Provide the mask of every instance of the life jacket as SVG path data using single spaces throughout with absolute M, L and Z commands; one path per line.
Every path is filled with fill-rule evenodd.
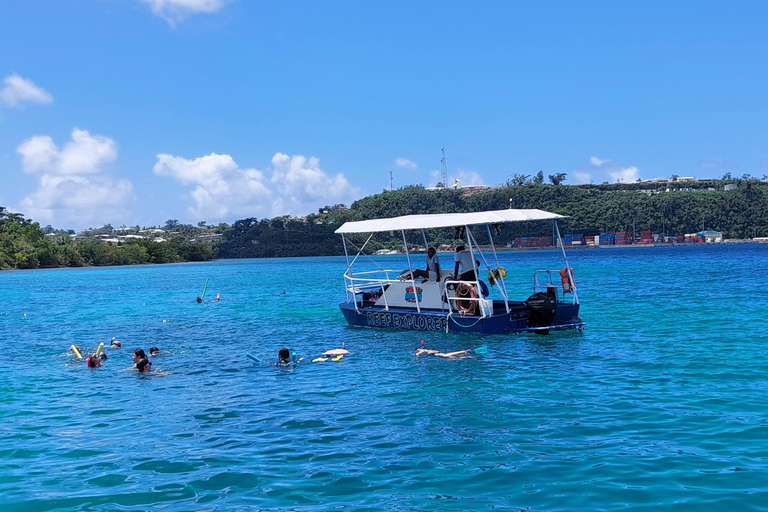
M 456 297 L 477 299 L 478 295 L 473 285 L 463 282 L 458 285 L 456 292 Z M 457 300 L 457 307 L 462 314 L 474 315 L 478 305 L 478 300 Z
M 573 284 L 574 284 L 569 275 L 569 269 L 572 276 L 573 272 L 573 268 L 565 268 L 560 271 L 563 293 L 571 293 Z

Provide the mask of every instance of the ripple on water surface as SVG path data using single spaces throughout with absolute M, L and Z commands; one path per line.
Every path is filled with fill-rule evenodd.
M 591 250 L 573 251 L 570 257 L 578 273 L 583 315 L 590 325 L 584 333 L 554 333 L 549 336 L 479 337 L 348 328 L 337 309 L 344 258 L 249 260 L 196 264 L 0 273 L 0 350 L 11 364 L 0 376 L 0 501 L 2 510 L 327 510 L 334 507 L 356 510 L 608 510 L 709 509 L 766 510 L 768 445 L 766 335 L 755 328 L 768 306 L 766 294 L 751 294 L 748 308 L 728 306 L 748 288 L 746 277 L 765 262 L 767 246 Z M 555 251 L 501 254 L 503 266 L 526 273 L 510 281 L 510 288 L 527 295 L 530 271 L 560 266 Z M 73 360 L 69 345 L 76 344 L 88 352 L 116 335 L 125 348 L 109 349 L 102 369 L 88 369 Z M 413 357 L 422 338 L 429 347 L 450 350 L 488 345 L 488 353 L 461 360 Z M 134 348 L 161 347 L 150 375 L 136 374 L 130 356 Z M 283 345 L 306 357 L 296 368 L 276 368 L 268 364 Z M 343 343 L 353 353 L 338 362 L 309 362 L 321 351 Z M 210 285 L 203 305 L 194 301 L 207 277 Z M 259 364 L 243 357 L 248 351 L 266 362 Z M 405 266 L 404 258 L 390 257 L 387 264 Z M 221 291 L 222 301 L 207 301 Z

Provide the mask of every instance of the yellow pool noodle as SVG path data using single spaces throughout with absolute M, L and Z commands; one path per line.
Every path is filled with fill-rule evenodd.
M 339 361 L 343 356 L 343 354 L 333 358 L 332 361 Z
M 312 360 L 312 362 L 318 362 L 327 361 L 328 359 L 329 358 L 325 358 L 321 357 L 322 358 L 317 358 Z
M 103 341 L 98 347 L 96 352 L 96 356 L 99 356 L 104 346 L 104 345 Z
M 82 356 L 75 346 L 73 345 L 70 346 L 71 350 L 73 351 L 77 358 L 82 358 Z

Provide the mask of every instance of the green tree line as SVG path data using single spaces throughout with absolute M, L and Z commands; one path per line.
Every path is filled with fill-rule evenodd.
M 428 190 L 421 186 L 410 186 L 369 196 L 354 202 L 349 208 L 327 206 L 301 223 L 286 217 L 258 220 L 253 218 L 235 222 L 219 247 L 221 257 L 264 257 L 344 254 L 341 237 L 333 232 L 346 221 L 419 214 L 478 211 L 511 208 L 537 208 L 570 217 L 558 223 L 561 233 L 597 234 L 601 232 L 634 231 L 650 231 L 675 236 L 706 230 L 722 231 L 725 237 L 741 239 L 768 235 L 768 182 L 754 179 L 686 182 L 607 184 L 570 186 L 518 181 L 504 186 L 484 189 L 448 189 Z M 508 224 L 499 234 L 493 233 L 494 243 L 503 244 L 519 236 L 552 236 L 552 222 Z M 373 236 L 367 245 L 371 250 L 402 247 L 399 234 L 380 233 Z M 426 235 L 431 244 L 453 243 L 455 233 L 452 229 L 427 230 Z M 359 247 L 367 239 L 367 235 L 351 235 L 346 238 Z M 408 233 L 409 243 L 423 245 L 421 233 Z M 479 243 L 489 243 L 487 230 L 475 230 Z M 736 185 L 734 190 L 725 190 L 725 184 Z M 553 182 L 563 181 L 559 174 Z
M 216 248 L 210 244 L 186 241 L 181 237 L 164 242 L 158 242 L 148 239 L 134 239 L 119 245 L 112 245 L 95 238 L 80 240 L 73 240 L 67 236 L 48 237 L 38 224 L 18 214 L 9 212 L 0 206 L 0 268 L 9 269 L 29 269 L 55 267 L 72 267 L 90 265 L 121 265 L 145 263 L 166 263 L 188 261 L 204 261 L 216 258 Z

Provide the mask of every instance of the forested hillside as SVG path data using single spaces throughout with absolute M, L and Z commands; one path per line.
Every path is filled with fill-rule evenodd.
M 0 207 L 0 268 L 28 268 L 93 265 L 111 265 L 209 260 L 217 256 L 225 258 L 329 255 L 343 255 L 341 237 L 333 232 L 346 221 L 425 213 L 465 212 L 509 208 L 536 208 L 571 216 L 559 223 L 561 232 L 589 235 L 605 232 L 649 230 L 670 235 L 681 235 L 706 229 L 722 231 L 725 237 L 742 239 L 768 235 L 768 182 L 754 179 L 684 182 L 616 184 L 566 186 L 531 183 L 489 188 L 427 190 L 420 186 L 411 186 L 370 196 L 354 202 L 348 209 L 342 205 L 328 206 L 302 219 L 279 217 L 270 220 L 251 218 L 236 221 L 233 226 L 219 225 L 215 231 L 224 237 L 218 245 L 193 241 L 201 230 L 190 226 L 174 225 L 176 236 L 164 242 L 157 242 L 150 239 L 136 239 L 113 246 L 96 239 L 73 240 L 66 236 L 48 236 L 37 223 Z M 552 222 L 509 224 L 493 238 L 495 243 L 504 244 L 518 236 L 546 236 L 552 234 Z M 385 233 L 374 235 L 368 247 L 372 250 L 383 248 L 401 248 L 401 238 Z M 427 234 L 431 244 L 451 243 L 455 239 L 452 229 L 431 230 Z M 347 237 L 352 244 L 361 245 L 368 236 L 357 235 Z M 408 240 L 415 244 L 422 245 L 421 233 L 411 233 Z M 488 243 L 487 231 L 478 230 L 476 237 L 480 243 Z
M 345 221 L 423 213 L 463 212 L 509 208 L 536 208 L 571 216 L 560 224 L 561 232 L 589 234 L 604 232 L 643 230 L 678 235 L 705 230 L 723 231 L 725 238 L 749 238 L 768 235 L 768 183 L 756 179 L 685 182 L 584 185 L 575 186 L 536 184 L 510 186 L 482 189 L 457 189 L 427 190 L 420 186 L 411 186 L 370 196 L 354 202 L 349 209 L 338 206 L 321 208 L 319 214 L 307 216 L 306 223 L 284 217 L 267 220 L 248 219 L 236 222 L 220 246 L 220 257 L 297 256 L 343 254 L 340 236 L 333 231 Z M 552 225 L 549 221 L 535 224 L 509 225 L 493 240 L 502 244 L 520 235 L 543 236 L 552 235 Z M 398 239 L 382 233 L 373 237 L 371 249 L 400 247 Z M 433 243 L 450 243 L 453 239 L 452 230 L 436 230 L 427 234 Z M 419 244 L 420 232 L 410 238 Z M 723 190 L 728 183 L 736 186 L 733 190 Z M 487 236 L 477 236 L 481 243 L 487 242 Z M 351 237 L 354 242 L 361 243 L 360 237 Z
M 73 267 L 89 265 L 121 265 L 143 263 L 166 263 L 188 261 L 201 261 L 213 259 L 216 255 L 216 248 L 211 244 L 188 241 L 181 237 L 169 240 L 161 243 L 150 239 L 135 239 L 120 245 L 112 245 L 95 238 L 80 240 L 74 240 L 65 235 L 49 236 L 40 228 L 39 224 L 0 207 L 0 269 L 29 269 L 53 267 Z

